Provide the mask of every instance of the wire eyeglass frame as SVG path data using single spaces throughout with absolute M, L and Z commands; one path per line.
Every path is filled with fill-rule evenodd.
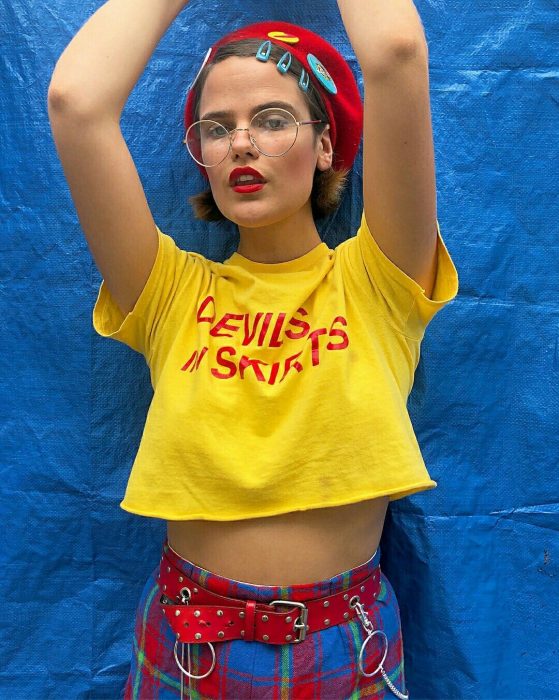
M 238 127 L 229 129 L 219 122 L 212 120 L 198 120 L 190 125 L 182 142 L 186 147 L 189 154 L 194 161 L 205 168 L 215 167 L 223 162 L 227 157 L 232 149 L 234 136 L 238 131 L 247 131 L 251 144 L 263 155 L 270 157 L 281 157 L 291 149 L 295 143 L 297 139 L 300 126 L 315 124 L 329 124 L 322 120 L 296 120 L 295 116 L 290 112 L 282 108 L 271 108 L 267 108 L 256 113 L 251 120 L 251 124 L 260 115 L 264 112 L 282 112 L 288 114 L 292 119 L 297 128 L 293 142 L 286 150 L 279 154 L 271 155 L 266 153 L 259 148 L 251 132 L 251 126 L 247 127 Z M 227 132 L 229 139 L 229 147 L 223 158 L 219 162 L 212 165 L 207 165 L 196 158 L 191 151 L 187 143 L 188 134 L 192 128 L 203 122 L 211 122 L 220 126 Z

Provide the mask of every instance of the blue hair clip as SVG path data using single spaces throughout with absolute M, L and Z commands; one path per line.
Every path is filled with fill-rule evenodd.
M 279 60 L 277 64 L 277 68 L 281 73 L 285 74 L 288 70 L 291 64 L 292 56 L 290 52 L 286 51 Z
M 271 54 L 272 44 L 271 40 L 264 40 L 256 53 L 256 58 L 264 63 L 269 60 Z M 292 54 L 287 50 L 281 57 L 277 63 L 277 68 L 280 73 L 286 74 L 292 62 Z M 299 87 L 305 92 L 307 92 L 309 85 L 309 75 L 303 68 L 299 81 Z M 314 67 L 311 62 L 311 66 L 314 71 Z
M 303 68 L 299 82 L 299 87 L 305 92 L 307 92 L 309 84 L 309 75 Z
M 272 45 L 270 40 L 265 40 L 260 46 L 256 54 L 256 58 L 261 61 L 265 62 L 269 59 L 271 51 Z

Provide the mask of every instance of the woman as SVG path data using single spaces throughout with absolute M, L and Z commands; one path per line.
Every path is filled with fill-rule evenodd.
M 433 316 L 458 293 L 458 275 L 438 230 L 428 103 L 427 54 L 419 19 L 411 2 L 374 7 L 356 0 L 339 0 L 342 18 L 364 74 L 364 211 L 359 231 L 332 250 L 321 241 L 315 221 L 335 209 L 362 135 L 363 110 L 354 77 L 342 56 L 324 39 L 302 27 L 280 22 L 255 23 L 225 36 L 212 47 L 190 89 L 185 110 L 185 145 L 209 183 L 209 190 L 192 199 L 196 215 L 206 220 L 230 219 L 239 227 L 240 248 L 222 264 L 181 249 L 155 225 L 118 126 L 122 107 L 160 37 L 186 2 L 110 0 L 83 26 L 57 63 L 49 91 L 49 112 L 55 140 L 90 249 L 103 276 L 93 318 L 97 333 L 121 341 L 145 355 L 155 391 L 122 506 L 130 512 L 168 520 L 168 533 L 160 563 L 145 586 L 137 613 L 133 660 L 125 697 L 281 698 L 407 697 L 399 608 L 392 585 L 380 570 L 380 542 L 388 501 L 437 486 L 426 471 L 406 408 L 425 328 Z

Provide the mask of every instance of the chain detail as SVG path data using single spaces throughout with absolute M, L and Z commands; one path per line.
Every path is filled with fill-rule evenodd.
M 401 700 L 409 700 L 409 693 L 405 694 L 401 693 L 394 685 L 388 677 L 383 667 L 388 651 L 388 640 L 386 634 L 381 630 L 375 630 L 367 612 L 360 601 L 360 597 L 356 595 L 352 597 L 349 603 L 351 607 L 356 609 L 358 617 L 367 636 L 366 637 L 360 649 L 358 666 L 360 674 L 370 677 L 374 675 L 380 670 L 383 677 L 390 690 Z M 384 653 L 381 661 L 376 669 L 372 672 L 366 673 L 363 666 L 363 656 L 366 646 L 375 635 L 380 635 L 384 638 L 385 646 Z
M 201 679 L 207 677 L 214 669 L 216 661 L 216 656 L 214 648 L 212 644 L 208 642 L 213 657 L 210 669 L 205 674 L 199 675 L 195 675 L 191 673 L 191 667 L 190 644 L 186 644 L 188 652 L 188 671 L 184 667 L 184 643 L 181 644 L 181 660 L 180 662 L 177 653 L 177 649 L 179 642 L 179 635 L 177 632 L 177 638 L 174 645 L 174 656 L 181 673 L 181 685 L 180 696 L 182 700 L 184 696 L 184 674 L 189 678 L 189 697 L 191 697 L 191 679 Z M 183 587 L 180 592 L 180 603 L 183 605 L 190 605 L 191 592 L 189 588 Z
M 184 667 L 184 644 L 181 645 L 181 654 L 180 675 L 181 686 L 180 689 L 180 700 L 184 700 L 184 674 L 181 667 Z M 186 586 L 180 590 L 181 603 L 188 606 L 191 595 L 191 591 Z M 188 651 L 188 669 L 190 673 L 191 667 L 190 644 L 187 645 Z M 189 676 L 188 685 L 189 692 L 187 697 L 191 699 L 191 680 Z

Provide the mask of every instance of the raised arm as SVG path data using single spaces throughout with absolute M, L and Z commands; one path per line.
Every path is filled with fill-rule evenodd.
M 55 67 L 48 90 L 48 113 L 57 150 L 89 248 L 110 292 L 123 313 L 131 311 L 147 280 L 157 254 L 157 231 L 136 168 L 120 129 L 121 113 L 128 98 L 160 39 L 188 0 L 109 0 L 88 19 L 64 50 Z
M 437 246 L 437 214 L 434 151 L 429 94 L 428 48 L 422 23 L 412 0 L 337 0 L 343 22 L 362 72 L 364 84 L 363 180 L 363 197 L 365 217 L 371 233 L 386 256 L 424 289 L 426 296 L 431 297 L 436 276 Z

